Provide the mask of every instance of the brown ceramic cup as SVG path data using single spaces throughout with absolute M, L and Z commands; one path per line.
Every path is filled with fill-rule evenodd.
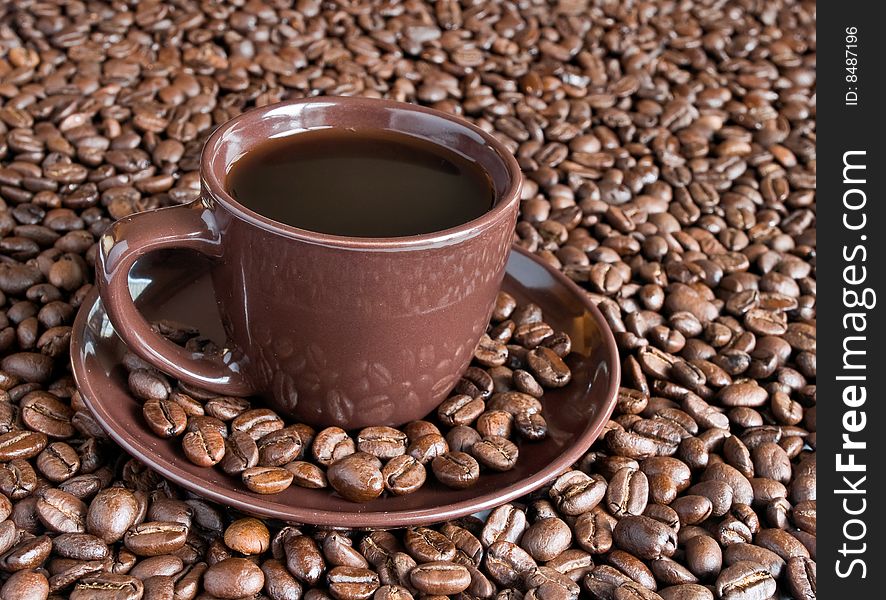
M 319 98 L 271 105 L 246 112 L 218 128 L 206 142 L 201 161 L 201 198 L 190 204 L 137 214 L 117 221 L 99 241 L 97 280 L 103 304 L 116 331 L 134 353 L 166 374 L 221 394 L 263 396 L 275 410 L 315 426 L 356 428 L 372 424 L 398 425 L 425 416 L 448 394 L 467 365 L 487 323 L 503 276 L 517 215 L 522 179 L 516 160 L 496 139 L 478 128 L 450 115 L 413 105 L 371 99 Z M 486 170 L 494 190 L 495 205 L 482 216 L 456 227 L 424 235 L 393 238 L 355 238 L 318 233 L 276 222 L 237 203 L 225 189 L 226 174 L 237 159 L 269 138 L 329 127 L 351 128 L 367 132 L 385 130 L 434 142 L 470 157 Z M 132 265 L 146 253 L 169 248 L 190 249 L 213 259 L 212 279 L 228 342 L 221 356 L 193 354 L 158 335 L 135 308 L 127 284 Z

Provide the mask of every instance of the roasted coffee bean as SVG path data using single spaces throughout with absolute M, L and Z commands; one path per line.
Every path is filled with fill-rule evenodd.
M 122 539 L 124 535 L 135 522 L 139 514 L 138 500 L 132 492 L 122 487 L 111 487 L 97 493 L 89 505 L 86 524 L 87 530 L 109 544 Z
M 14 572 L 0 589 L 0 597 L 5 598 L 24 598 L 38 600 L 45 600 L 48 596 L 50 592 L 50 585 L 45 575 L 37 571 L 25 570 Z
M 187 394 L 178 391 L 174 391 L 170 394 L 169 399 L 179 405 L 184 410 L 188 417 L 205 416 L 205 412 L 202 404 Z
M 755 474 L 759 477 L 770 479 L 786 484 L 790 482 L 792 473 L 790 458 L 782 447 L 775 443 L 771 442 L 763 442 L 755 447 L 751 453 L 753 461 Z
M 59 489 L 66 492 L 70 493 L 76 497 L 82 499 L 92 497 L 102 486 L 107 479 L 94 474 L 82 475 L 73 477 L 59 484 Z M 104 469 L 103 473 L 107 473 L 106 467 Z
M 322 465 L 327 467 L 336 461 L 350 454 L 356 453 L 356 446 L 354 442 L 347 434 L 344 430 L 336 427 L 330 427 L 317 433 L 313 441 L 312 452 L 314 459 Z
M 652 562 L 651 569 L 655 579 L 665 585 L 674 585 L 686 583 L 694 583 L 698 581 L 695 575 L 684 566 L 678 562 L 669 558 L 663 557 Z
M 403 584 L 414 590 L 409 582 L 408 575 L 418 564 L 414 558 L 404 552 L 393 552 L 388 559 L 378 566 L 379 578 L 381 583 L 386 584 Z
M 438 433 L 430 433 L 417 438 L 407 447 L 406 454 L 420 462 L 421 464 L 426 465 L 435 458 L 449 451 L 449 445 L 446 438 Z M 470 436 L 470 431 L 479 438 L 478 433 L 466 427 L 464 429 Z M 449 434 L 459 435 L 455 432 L 457 428 L 453 428 Z
M 746 543 L 751 541 L 753 537 L 753 531 L 743 522 L 731 515 L 726 515 L 728 516 L 717 524 L 714 533 L 717 540 L 721 545 L 726 546 L 736 543 Z
M 451 451 L 432 459 L 431 466 L 434 474 L 438 481 L 447 486 L 456 489 L 465 489 L 476 484 L 480 476 L 480 468 L 478 463 L 473 457 L 463 452 Z
M 123 540 L 127 549 L 139 556 L 155 556 L 173 553 L 181 548 L 186 543 L 188 528 L 178 522 L 145 522 L 131 527 L 126 533 Z
M 426 479 L 426 470 L 423 464 L 411 456 L 401 455 L 390 460 L 382 469 L 382 473 L 385 489 L 394 494 L 401 495 L 415 492 L 423 485 Z
M 722 481 L 728 485 L 732 490 L 732 503 L 749 504 L 753 501 L 753 490 L 747 478 L 734 468 L 729 465 L 721 463 L 711 465 L 701 474 L 701 482 L 712 481 Z
M 197 593 L 198 583 L 208 567 L 205 562 L 197 562 L 197 563 L 186 565 L 180 573 L 176 577 L 174 588 L 174 594 L 186 597 Z
M 413 600 L 414 597 L 409 590 L 402 586 L 396 585 L 383 585 L 377 590 L 373 596 L 373 600 Z
M 408 553 L 417 561 L 421 563 L 453 560 L 456 555 L 456 546 L 451 540 L 441 533 L 426 527 L 409 528 L 404 535 L 403 542 Z
M 440 429 L 431 422 L 422 420 L 410 422 L 403 427 L 403 432 L 405 432 L 410 443 L 414 443 L 418 439 L 427 435 L 433 434 L 440 435 Z
M 27 459 L 32 458 L 39 454 L 46 446 L 48 441 L 46 434 L 30 431 L 12 431 L 0 435 L 0 461 L 7 462 L 16 459 Z
M 453 560 L 458 563 L 473 567 L 478 567 L 483 555 L 484 547 L 479 538 L 466 529 L 452 523 L 445 523 L 440 527 L 440 532 L 450 539 L 456 547 L 456 554 Z
M 524 574 L 536 568 L 536 564 L 530 555 L 514 543 L 506 541 L 498 541 L 490 546 L 487 550 L 484 561 L 485 569 L 491 579 L 501 587 L 520 587 L 523 582 Z
M 678 513 L 681 526 L 694 525 L 705 521 L 712 513 L 713 507 L 711 502 L 707 497 L 696 495 L 686 495 L 675 499 L 671 504 L 671 508 Z
M 225 451 L 225 439 L 218 429 L 204 422 L 194 425 L 194 429 L 186 433 L 182 439 L 182 448 L 186 457 L 197 466 L 208 467 L 216 464 L 223 459 Z
M 42 491 L 36 503 L 36 510 L 37 516 L 46 528 L 53 532 L 66 533 L 84 532 L 86 528 L 87 506 L 81 500 L 70 494 L 54 488 L 50 488 Z
M 36 460 L 36 465 L 39 471 L 49 480 L 55 483 L 60 483 L 70 478 L 76 474 L 80 468 L 80 461 L 79 456 L 74 448 L 63 442 L 55 442 L 48 445 L 38 456 Z
M 224 532 L 224 542 L 231 549 L 244 555 L 260 554 L 268 549 L 270 542 L 270 535 L 266 526 L 259 520 L 252 518 L 243 518 L 232 522 Z
M 567 523 L 557 517 L 552 517 L 539 520 L 531 525 L 523 534 L 520 544 L 536 561 L 545 562 L 552 560 L 569 548 L 572 540 L 572 533 Z
M 733 600 L 756 598 L 763 600 L 769 598 L 776 590 L 776 582 L 768 572 L 757 564 L 748 562 L 739 562 L 724 569 L 717 578 L 715 586 L 718 597 L 729 600 Z
M 609 482 L 606 493 L 607 507 L 612 514 L 618 517 L 626 515 L 641 515 L 646 507 L 649 492 L 649 485 L 646 475 L 641 471 L 637 471 L 629 468 L 625 468 L 618 471 Z
M 453 562 L 437 561 L 424 563 L 417 566 L 410 572 L 410 583 L 422 593 L 436 595 L 452 595 L 460 593 L 467 589 L 471 584 L 471 575 L 466 567 Z
M 241 473 L 248 468 L 254 467 L 258 464 L 259 458 L 259 450 L 257 444 L 247 432 L 234 432 L 225 441 L 225 452 L 219 464 L 224 472 L 232 475 Z
M 230 426 L 232 433 L 242 431 L 248 433 L 257 442 L 262 438 L 268 434 L 283 428 L 284 424 L 278 415 L 269 409 L 259 408 L 255 408 L 243 412 L 232 420 Z
M 545 418 L 539 413 L 519 412 L 514 417 L 514 423 L 518 434 L 526 440 L 535 441 L 543 440 L 547 436 L 548 428 Z
M 58 536 L 52 540 L 53 550 L 56 554 L 62 557 L 85 561 L 100 560 L 106 558 L 109 554 L 109 546 L 97 537 L 89 534 L 81 533 L 66 533 Z
M 25 532 L 35 535 L 41 531 L 43 525 L 39 518 L 37 511 L 38 496 L 33 496 L 23 499 L 12 506 L 12 510 L 10 515 L 10 519 L 17 528 Z
M 0 567 L 7 571 L 12 572 L 18 571 L 24 569 L 31 569 L 36 568 L 42 564 L 50 555 L 52 548 L 52 544 L 49 536 L 45 535 L 37 537 L 21 536 L 24 538 L 16 544 L 0 558 Z
M 261 494 L 275 494 L 281 492 L 291 485 L 293 481 L 293 474 L 286 469 L 279 467 L 272 467 L 256 466 L 245 469 L 241 473 L 241 478 L 243 482 L 250 491 Z
M 518 305 L 509 317 L 518 325 L 541 322 L 543 319 L 543 313 L 541 307 L 534 303 L 530 302 Z
M 352 541 L 347 537 L 334 532 L 328 532 L 322 541 L 322 552 L 328 563 L 337 566 L 349 566 L 363 568 L 370 566 L 365 558 L 352 545 Z
M 607 486 L 603 479 L 589 476 L 580 471 L 569 471 L 556 479 L 550 491 L 550 495 L 561 512 L 570 516 L 577 516 L 587 512 L 595 507 L 604 498 Z
M 403 550 L 402 545 L 398 538 L 389 532 L 380 530 L 371 533 L 362 538 L 359 545 L 360 550 L 364 557 L 373 565 L 377 567 L 385 562 L 394 554 Z
M 207 416 L 199 416 L 189 418 L 186 432 L 191 432 L 201 430 L 211 430 L 216 432 L 223 437 L 222 438 L 227 439 L 229 432 L 225 423 L 215 417 Z
M 360 431 L 357 437 L 357 448 L 360 452 L 364 452 L 372 455 L 384 460 L 402 455 L 406 452 L 407 444 L 407 437 L 405 433 L 390 427 L 368 427 Z
M 137 563 L 127 574 L 143 581 L 153 577 L 170 577 L 180 572 L 183 567 L 183 561 L 175 555 L 162 555 L 148 558 Z
M 721 389 L 718 395 L 719 402 L 724 406 L 762 406 L 766 402 L 768 393 L 754 381 L 750 380 L 739 380 Z
M 567 574 L 560 572 L 549 564 L 527 573 L 524 580 L 525 587 L 537 598 L 561 598 L 565 600 L 576 600 L 581 590 L 576 582 Z M 575 573 L 576 569 L 570 569 L 567 573 Z
M 800 600 L 812 600 L 816 598 L 817 590 L 816 563 L 811 559 L 804 557 L 794 557 L 788 560 L 786 574 L 788 587 L 794 597 Z
M 508 348 L 503 344 L 494 340 L 488 335 L 484 334 L 479 342 L 474 354 L 474 359 L 481 365 L 487 367 L 492 367 L 504 365 L 508 358 Z
M 232 420 L 250 408 L 250 404 L 249 399 L 225 396 L 221 396 L 207 401 L 203 407 L 206 414 L 221 420 L 227 422 Z
M 580 515 L 576 520 L 574 526 L 574 537 L 580 547 L 592 554 L 602 554 L 607 552 L 611 549 L 613 542 L 613 524 L 605 513 L 597 510 L 591 510 Z
M 449 398 L 439 405 L 437 412 L 437 416 L 444 424 L 449 426 L 462 425 L 468 425 L 475 421 L 485 410 L 485 402 L 480 398 L 474 398 L 465 394 L 459 394 Z
M 469 366 L 456 386 L 455 393 L 464 393 L 473 397 L 478 397 L 484 400 L 491 396 L 494 387 L 494 383 L 492 375 L 484 369 L 474 366 Z
M 688 495 L 698 495 L 706 498 L 711 504 L 711 514 L 716 517 L 723 516 L 733 504 L 734 491 L 725 481 L 713 480 L 698 483 L 688 489 Z
M 150 600 L 155 598 L 172 597 L 175 593 L 175 582 L 173 577 L 165 575 L 154 575 L 143 579 L 144 593 L 143 598 Z
M 328 484 L 325 472 L 315 464 L 302 461 L 296 461 L 283 466 L 293 475 L 293 484 L 310 489 L 319 489 L 327 487 Z
M 164 438 L 175 437 L 183 432 L 187 424 L 187 415 L 181 406 L 167 398 L 155 399 L 147 400 L 143 406 L 143 414 L 148 427 L 157 435 Z
M 72 437 L 75 433 L 75 429 L 71 424 L 71 419 L 74 413 L 72 409 L 55 396 L 46 392 L 36 391 L 25 395 L 20 401 L 19 409 L 23 423 L 30 429 L 54 438 L 65 439 Z
M 542 412 L 542 405 L 539 400 L 525 393 L 513 392 L 494 393 L 487 405 L 487 409 L 495 411 L 505 411 L 515 416 L 521 414 L 534 414 Z
M 495 593 L 497 589 L 494 583 L 479 569 L 471 565 L 466 565 L 465 567 L 469 573 L 470 577 L 470 584 L 466 592 L 477 597 L 490 597 Z
M 476 432 L 482 437 L 498 437 L 509 438 L 513 429 L 514 418 L 512 414 L 505 411 L 497 410 L 492 411 L 487 411 L 480 415 L 476 423 Z
M 82 600 L 92 599 L 99 600 L 109 600 L 114 599 L 137 600 L 143 596 L 144 586 L 142 582 L 134 577 L 126 575 L 110 573 L 104 573 L 85 577 L 76 583 L 70 595 L 71 599 Z
M 812 500 L 807 500 L 799 503 L 791 509 L 791 516 L 795 525 L 801 529 L 813 535 L 816 533 L 816 525 L 817 521 L 816 514 L 816 501 Z
M 203 577 L 204 586 L 207 592 L 219 598 L 232 599 L 255 595 L 263 588 L 265 581 L 265 575 L 259 567 L 247 559 L 231 557 L 209 566 Z
M 714 600 L 714 595 L 707 587 L 697 584 L 680 584 L 661 589 L 657 592 L 663 600 Z
M 613 531 L 613 538 L 616 545 L 622 549 L 644 559 L 654 559 L 663 556 L 671 556 L 677 548 L 676 534 L 673 529 L 649 517 L 628 515 L 618 521 Z
M 507 438 L 496 436 L 484 438 L 471 447 L 471 454 L 482 466 L 495 471 L 508 471 L 516 466 L 519 452 L 517 446 Z
M 488 368 L 488 374 L 489 374 L 493 384 L 492 393 L 500 393 L 514 390 L 514 371 L 508 367 L 504 366 Z
M 0 493 L 0 514 L 5 520 L 12 512 L 14 507 L 11 501 L 4 495 Z M 1 524 L 4 521 L 0 521 Z
M 509 318 L 516 308 L 517 306 L 517 301 L 513 296 L 503 291 L 499 291 L 493 308 L 492 319 L 495 321 L 502 321 Z
M 325 561 L 315 541 L 306 535 L 289 535 L 283 543 L 286 566 L 290 573 L 303 583 L 314 585 L 319 581 L 325 569 Z
M 528 365 L 531 371 L 542 385 L 548 387 L 562 387 L 566 385 L 570 382 L 572 377 L 571 370 L 555 352 L 549 348 L 541 347 L 533 350 L 527 353 L 527 359 Z
M 524 347 L 530 349 L 537 347 L 554 334 L 553 330 L 547 323 L 541 322 L 533 322 L 516 325 L 513 338 L 515 342 Z
M 613 430 L 606 434 L 605 438 L 608 448 L 614 453 L 623 456 L 639 459 L 646 458 L 658 455 L 663 449 L 668 453 L 672 447 L 676 451 L 676 445 L 666 441 L 662 443 L 652 437 L 648 437 L 636 432 L 622 430 Z
M 328 481 L 332 488 L 343 497 L 354 502 L 367 502 L 380 496 L 385 487 L 385 479 L 381 470 L 369 459 L 369 455 L 361 452 L 346 456 L 333 463 L 329 467 L 327 473 Z
M 620 413 L 625 414 L 641 414 L 648 404 L 648 395 L 638 390 L 620 387 L 617 398 L 617 406 Z
M 270 559 L 263 562 L 260 567 L 265 577 L 265 591 L 272 600 L 297 600 L 302 597 L 302 587 L 298 582 L 287 570 L 284 564 L 274 559 Z
M 809 554 L 805 547 L 794 537 L 788 532 L 778 529 L 762 529 L 754 538 L 754 543 L 773 552 L 785 560 L 795 556 L 809 557 Z
M 518 369 L 513 372 L 512 379 L 514 387 L 518 391 L 540 399 L 544 395 L 544 390 L 537 380 L 527 371 L 520 369 Z
M 625 582 L 615 589 L 612 596 L 613 600 L 661 600 L 661 596 L 637 583 L 633 582 Z
M 492 510 L 488 515 L 480 536 L 483 546 L 488 547 L 499 541 L 508 541 L 517 543 L 528 526 L 525 512 L 509 504 L 504 504 Z
M 130 372 L 128 379 L 129 389 L 135 397 L 145 401 L 166 399 L 172 390 L 170 384 L 164 376 L 151 369 L 137 369 Z
M 701 580 L 707 580 L 716 576 L 721 570 L 723 559 L 721 548 L 715 540 L 707 535 L 699 535 L 689 539 L 685 543 L 685 562 L 690 571 Z
M 597 565 L 591 572 L 586 575 L 583 581 L 584 587 L 589 591 L 592 596 L 606 598 L 613 598 L 616 589 L 622 585 L 631 581 L 629 577 L 613 567 L 606 565 Z
M 258 465 L 275 467 L 282 466 L 296 459 L 300 453 L 303 446 L 299 432 L 291 427 L 285 427 L 267 434 L 256 442 L 258 453 Z
M 784 570 L 786 563 L 780 556 L 765 548 L 753 544 L 741 543 L 736 543 L 726 547 L 723 553 L 723 561 L 726 565 L 730 565 L 743 561 L 753 562 L 763 566 L 771 573 L 774 579 L 780 577 Z

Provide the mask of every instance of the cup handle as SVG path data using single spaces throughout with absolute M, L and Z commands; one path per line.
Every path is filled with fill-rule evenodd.
M 222 394 L 243 395 L 254 393 L 236 362 L 231 359 L 197 356 L 157 334 L 135 306 L 128 285 L 129 272 L 137 259 L 151 252 L 163 249 L 175 248 L 193 250 L 216 259 L 221 256 L 220 234 L 216 229 L 213 217 L 200 200 L 187 205 L 175 206 L 131 215 L 116 222 L 100 238 L 96 269 L 96 279 L 102 301 L 114 330 L 134 353 L 156 368 L 187 383 Z

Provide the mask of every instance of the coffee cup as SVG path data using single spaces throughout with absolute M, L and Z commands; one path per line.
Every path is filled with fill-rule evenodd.
M 223 395 L 256 395 L 281 414 L 317 427 L 337 426 L 347 429 L 383 424 L 394 426 L 426 416 L 448 395 L 469 363 L 489 319 L 505 270 L 520 201 L 521 172 L 512 154 L 494 137 L 459 118 L 423 107 L 384 100 L 330 97 L 286 102 L 250 110 L 219 127 L 206 142 L 200 163 L 201 195 L 196 202 L 132 215 L 114 223 L 98 242 L 97 285 L 111 323 L 130 350 L 157 369 L 184 382 Z M 316 232 L 275 221 L 244 206 L 226 188 L 226 177 L 235 162 L 267 140 L 325 128 L 342 128 L 363 133 L 385 132 L 415 137 L 456 152 L 475 162 L 487 175 L 493 198 L 490 209 L 472 220 L 441 231 L 401 237 L 352 237 Z M 139 258 L 151 252 L 173 248 L 190 250 L 209 256 L 216 301 L 227 338 L 221 353 L 210 355 L 194 354 L 159 335 L 136 309 L 128 287 L 129 271 Z

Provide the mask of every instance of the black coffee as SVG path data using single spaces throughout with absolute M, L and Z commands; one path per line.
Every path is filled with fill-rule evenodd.
M 493 203 L 492 185 L 486 173 L 473 161 L 455 152 L 424 140 L 387 132 L 357 133 L 336 129 L 314 131 L 266 141 L 234 163 L 227 177 L 227 188 L 237 201 L 254 211 L 279 222 L 316 232 L 359 237 L 394 237 L 416 235 L 443 230 L 469 221 L 488 211 Z

